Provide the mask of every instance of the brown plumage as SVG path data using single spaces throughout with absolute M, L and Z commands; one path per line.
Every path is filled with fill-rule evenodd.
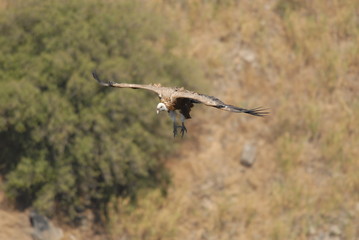
M 245 113 L 256 116 L 264 116 L 268 114 L 266 110 L 261 108 L 247 109 L 234 106 L 223 103 L 222 101 L 215 97 L 197 93 L 181 88 L 163 87 L 159 84 L 152 84 L 148 85 L 123 83 L 107 82 L 100 80 L 97 74 L 93 71 L 93 76 L 97 81 L 100 85 L 110 87 L 122 88 L 143 89 L 151 91 L 156 93 L 159 97 L 161 102 L 157 106 L 157 113 L 160 111 L 167 111 L 173 121 L 174 133 L 175 137 L 177 133 L 177 128 L 181 128 L 182 137 L 187 130 L 184 125 L 184 120 L 191 118 L 190 113 L 191 109 L 194 105 L 194 103 L 201 103 L 207 106 L 215 107 L 215 108 L 227 111 L 238 113 Z M 179 111 L 181 115 L 182 126 L 178 126 L 176 123 L 176 110 L 180 110 Z

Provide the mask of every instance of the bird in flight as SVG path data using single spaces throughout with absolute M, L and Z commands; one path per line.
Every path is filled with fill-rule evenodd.
M 265 109 L 261 108 L 246 109 L 226 104 L 217 98 L 212 96 L 201 94 L 181 88 L 173 87 L 163 87 L 159 84 L 153 84 L 145 85 L 141 84 L 119 83 L 110 81 L 106 82 L 101 80 L 96 72 L 91 73 L 100 85 L 108 87 L 122 88 L 143 89 L 148 90 L 158 94 L 160 101 L 157 106 L 157 114 L 162 111 L 167 111 L 173 123 L 173 133 L 175 138 L 178 133 L 179 128 L 182 138 L 187 130 L 184 124 L 185 120 L 191 118 L 190 113 L 192 107 L 196 104 L 202 104 L 226 111 L 237 113 L 244 113 L 261 117 L 267 115 L 268 113 Z M 177 115 L 176 110 L 178 110 L 180 115 L 181 125 L 177 125 L 176 119 Z

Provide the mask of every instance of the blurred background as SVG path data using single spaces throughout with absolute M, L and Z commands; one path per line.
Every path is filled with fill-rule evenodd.
M 0 239 L 45 239 L 49 240 L 116 239 L 219 239 L 359 239 L 359 2 L 350 0 L 256 0 L 180 0 L 127 1 L 123 0 L 0 0 Z M 181 86 L 206 94 L 215 96 L 227 103 L 247 108 L 264 107 L 269 109 L 270 115 L 263 118 L 230 113 L 198 105 L 191 112 L 193 119 L 186 121 L 188 132 L 184 138 L 173 139 L 170 120 L 166 114 L 156 115 L 157 96 L 141 90 L 103 88 L 90 76 L 93 69 L 104 79 L 120 82 L 143 83 L 160 83 L 167 86 Z

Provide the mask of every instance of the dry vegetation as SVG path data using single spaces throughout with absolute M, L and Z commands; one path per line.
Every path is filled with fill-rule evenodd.
M 189 132 L 175 156 L 167 163 L 173 175 L 173 183 L 164 199 L 158 191 L 145 194 L 136 207 L 131 210 L 123 211 L 121 206 L 128 205 L 126 201 L 120 202 L 119 213 L 114 213 L 109 228 L 113 239 L 224 239 L 318 239 L 323 236 L 339 239 L 359 239 L 359 25 L 359 2 L 350 0 L 286 1 L 247 0 L 239 1 L 223 1 L 220 5 L 215 1 L 183 0 L 180 5 L 174 1 L 154 0 L 154 6 L 176 22 L 188 39 L 188 53 L 200 62 L 204 70 L 209 92 L 227 102 L 247 107 L 264 106 L 270 108 L 270 117 L 262 118 L 232 114 L 198 106 L 193 112 L 193 120 L 188 121 Z M 251 142 L 257 146 L 257 161 L 251 169 L 240 165 L 239 160 L 243 144 Z M 70 232 L 65 237 L 72 239 Z
M 156 192 L 140 201 L 138 209 L 118 215 L 112 224 L 120 227 L 113 231 L 113 236 L 130 236 L 134 239 L 317 239 L 321 236 L 343 239 L 359 239 L 359 130 L 359 1 L 248 1 L 226 1 L 226 5 L 188 0 L 179 5 L 157 0 L 158 7 L 175 19 L 181 29 L 186 32 L 190 46 L 189 53 L 202 63 L 211 93 L 228 102 L 248 107 L 265 106 L 270 108 L 271 115 L 264 119 L 242 116 L 199 107 L 193 112 L 194 119 L 188 122 L 189 134 L 176 156 L 169 163 L 174 179 L 167 198 L 162 200 Z M 250 170 L 238 164 L 242 147 L 247 141 L 257 144 L 257 162 Z

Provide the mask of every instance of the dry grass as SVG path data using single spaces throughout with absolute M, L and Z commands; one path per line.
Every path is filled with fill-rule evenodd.
M 139 208 L 119 215 L 120 230 L 114 231 L 114 236 L 128 235 L 135 239 L 313 239 L 321 233 L 329 234 L 332 225 L 340 228 L 340 239 L 359 239 L 359 173 L 359 130 L 359 5 L 357 1 L 259 1 L 227 1 L 224 5 L 212 2 L 188 0 L 179 4 L 162 1 L 154 1 L 157 6 L 174 19 L 187 35 L 190 48 L 189 54 L 202 63 L 211 93 L 228 102 L 248 107 L 265 106 L 270 108 L 271 115 L 264 119 L 242 116 L 199 107 L 193 112 L 194 119 L 188 122 L 189 133 L 178 155 L 168 163 L 173 175 L 173 184 L 167 198 L 161 198 L 158 193 L 152 193 L 139 202 Z M 258 148 L 257 161 L 252 169 L 246 169 L 238 163 L 243 144 L 249 141 L 255 142 Z

